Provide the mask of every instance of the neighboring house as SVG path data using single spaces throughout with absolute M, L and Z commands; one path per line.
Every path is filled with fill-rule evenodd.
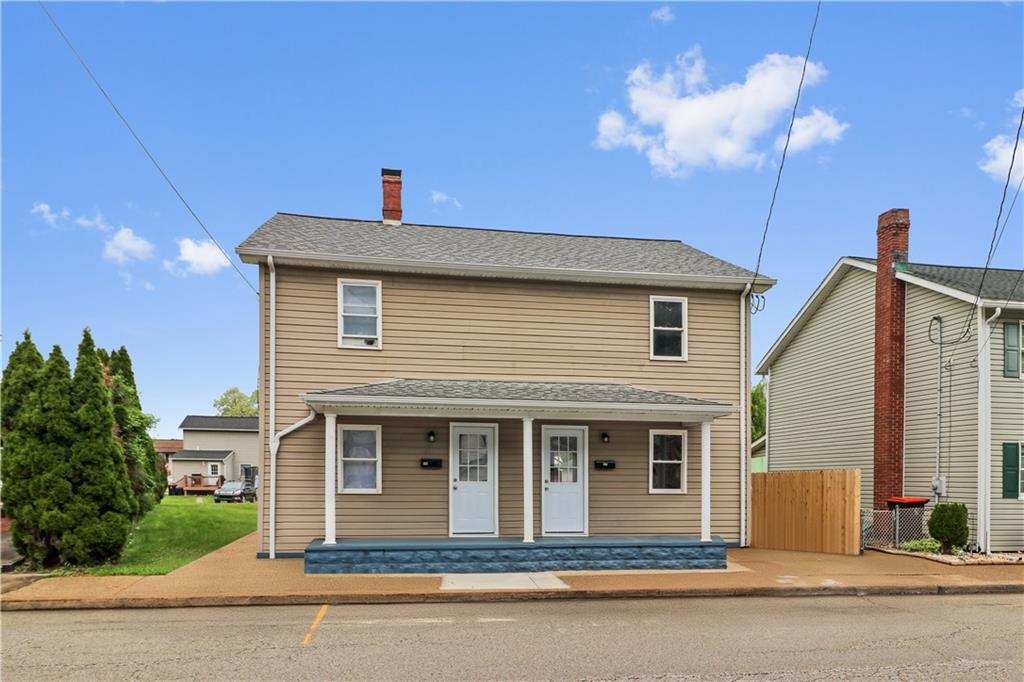
M 188 415 L 179 426 L 183 433 L 182 448 L 169 456 L 171 483 L 188 474 L 217 478 L 222 477 L 226 480 L 246 480 L 253 483 L 259 471 L 258 417 L 235 417 Z
M 766 437 L 762 436 L 752 443 L 751 448 L 751 462 L 750 469 L 752 473 L 763 473 L 767 471 L 767 467 L 765 455 Z
M 168 477 L 171 475 L 171 469 L 169 461 L 169 456 L 184 448 L 182 439 L 153 439 L 154 448 L 160 460 L 161 465 L 166 469 Z
M 756 368 L 768 381 L 766 452 L 769 471 L 828 468 L 859 468 L 862 473 L 862 507 L 884 509 L 888 498 L 902 495 L 965 503 L 972 514 L 973 536 L 984 550 L 1024 550 L 1024 478 L 1021 474 L 1024 433 L 1024 380 L 1021 369 L 1021 342 L 1024 317 L 1024 284 L 1021 271 L 908 263 L 909 212 L 895 208 L 879 217 L 877 258 L 842 257 Z
M 606 567 L 631 565 L 724 566 L 725 546 L 746 541 L 748 296 L 754 274 L 674 240 L 598 237 L 402 224 L 400 171 L 383 171 L 384 221 L 276 214 L 236 249 L 244 262 L 260 265 L 261 457 L 264 472 L 257 548 L 260 556 L 306 556 L 309 571 L 510 570 L 515 567 L 594 566 L 599 555 Z M 761 276 L 753 291 L 765 291 L 774 281 Z

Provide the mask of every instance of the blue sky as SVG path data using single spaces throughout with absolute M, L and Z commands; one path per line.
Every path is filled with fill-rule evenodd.
M 229 250 L 275 211 L 372 218 L 380 216 L 380 166 L 403 168 L 406 221 L 677 239 L 752 269 L 776 170 L 776 139 L 786 126 L 785 95 L 804 50 L 814 7 L 808 3 L 628 5 L 238 4 L 50 4 L 52 12 L 206 224 Z M 257 379 L 257 298 L 222 261 L 120 124 L 34 3 L 2 6 L 3 322 L 4 358 L 27 327 L 44 351 L 57 342 L 71 355 L 86 324 L 105 346 L 128 345 L 146 408 L 161 418 L 156 434 L 173 437 L 184 414 L 210 412 L 212 400 L 231 384 L 251 391 Z M 1022 4 L 825 4 L 801 106 L 798 151 L 789 158 L 762 268 L 780 281 L 753 324 L 755 363 L 840 255 L 873 255 L 876 215 L 893 206 L 912 210 L 912 261 L 983 265 L 996 209 L 1016 118 L 1014 98 L 1022 88 Z M 1002 267 L 1021 267 L 1024 206 L 1018 205 L 994 261 Z

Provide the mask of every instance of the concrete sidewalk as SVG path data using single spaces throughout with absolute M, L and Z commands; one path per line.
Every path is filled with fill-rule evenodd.
M 254 537 L 250 534 L 165 576 L 73 577 L 46 578 L 2 595 L 3 610 L 82 608 L 136 608 L 270 604 L 321 604 L 468 601 L 505 601 L 535 599 L 714 596 L 764 596 L 1024 592 L 1024 566 L 950 566 L 918 558 L 869 552 L 859 557 L 751 549 L 729 550 L 729 569 L 701 571 L 564 572 L 555 574 L 569 589 L 442 589 L 442 575 L 305 575 L 301 559 L 256 560 Z

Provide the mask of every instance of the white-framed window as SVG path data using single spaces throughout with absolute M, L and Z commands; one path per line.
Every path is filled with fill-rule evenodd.
M 381 482 L 382 451 L 381 446 L 381 425 L 338 425 L 338 456 L 339 460 L 337 488 L 339 493 L 352 494 L 380 494 L 382 489 Z
M 375 350 L 382 348 L 382 327 L 381 280 L 372 280 L 338 279 L 338 346 L 344 348 L 371 349 Z
M 650 360 L 664 360 L 687 361 L 688 334 L 687 327 L 688 306 L 687 297 L 652 296 L 650 298 Z
M 218 462 L 208 462 L 208 476 L 221 476 L 221 464 Z
M 681 430 L 650 429 L 649 435 L 649 494 L 677 494 L 686 493 L 687 487 L 686 465 L 687 461 L 687 431 Z

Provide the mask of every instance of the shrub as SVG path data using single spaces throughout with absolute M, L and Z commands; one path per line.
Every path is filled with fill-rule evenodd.
M 951 554 L 953 547 L 963 547 L 969 539 L 968 512 L 965 505 L 957 503 L 941 503 L 934 506 L 928 522 L 928 530 L 930 535 L 941 544 L 942 553 Z
M 906 551 L 932 553 L 939 553 L 941 550 L 941 543 L 933 538 L 923 538 L 904 542 L 899 545 L 899 549 Z

